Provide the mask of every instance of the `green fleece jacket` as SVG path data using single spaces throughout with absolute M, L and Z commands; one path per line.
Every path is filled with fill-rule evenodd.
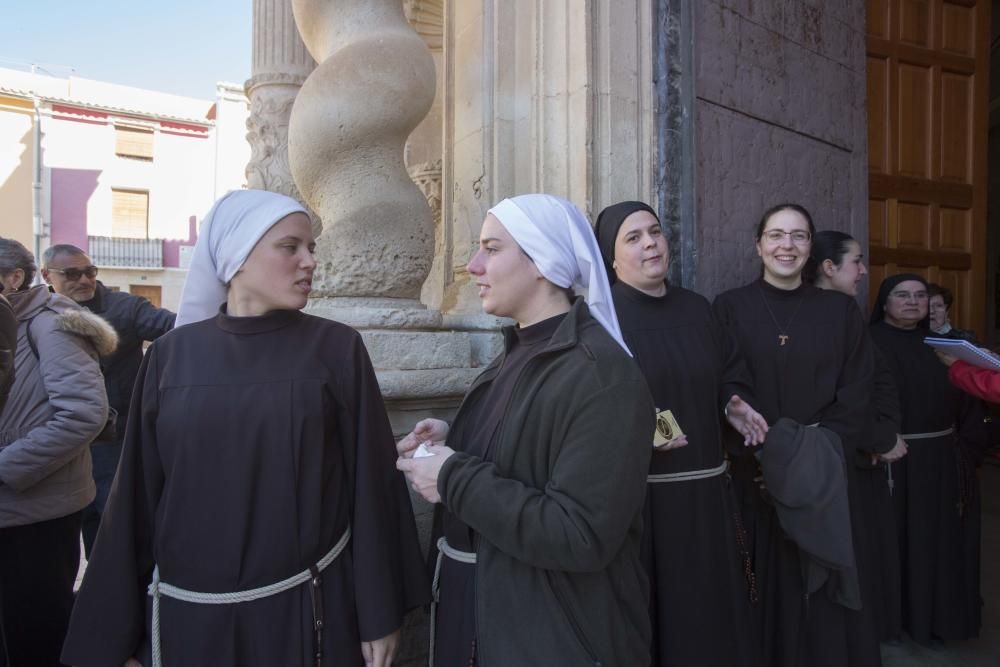
M 639 368 L 591 315 L 583 299 L 577 299 L 541 354 L 528 363 L 517 382 L 499 430 L 494 463 L 459 452 L 448 459 L 439 474 L 438 489 L 445 507 L 479 534 L 476 581 L 477 654 L 480 667 L 576 665 L 648 665 L 651 632 L 648 615 L 649 584 L 640 561 L 641 516 L 654 430 L 654 405 Z M 504 359 L 501 354 L 472 385 L 464 404 L 475 402 L 478 389 L 495 375 Z M 468 411 L 462 407 L 455 418 L 455 429 Z

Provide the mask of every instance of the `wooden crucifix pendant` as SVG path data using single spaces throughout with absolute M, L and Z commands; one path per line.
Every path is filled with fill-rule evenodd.
M 790 337 L 787 335 L 782 334 L 778 336 L 780 346 L 785 346 L 787 341 Z

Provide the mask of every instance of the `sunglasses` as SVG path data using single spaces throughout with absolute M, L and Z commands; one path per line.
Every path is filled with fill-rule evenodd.
M 98 274 L 98 267 L 91 265 L 81 269 L 79 268 L 58 269 L 54 268 L 49 268 L 48 271 L 58 273 L 64 276 L 67 280 L 76 281 L 85 275 L 89 278 L 95 278 Z

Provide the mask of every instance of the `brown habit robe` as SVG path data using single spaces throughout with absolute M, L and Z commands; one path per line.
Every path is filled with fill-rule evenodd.
M 428 601 L 428 587 L 404 480 L 394 467 L 395 448 L 374 373 L 359 334 L 346 326 L 295 311 L 275 311 L 259 317 L 236 318 L 224 315 L 175 330 L 154 343 L 142 363 L 129 416 L 122 459 L 64 646 L 63 661 L 76 665 L 120 665 L 133 654 L 149 667 L 150 603 L 146 590 L 156 563 L 163 581 L 188 590 L 211 593 L 239 591 L 271 584 L 302 571 L 325 555 L 349 525 L 354 533 L 347 549 L 322 575 L 326 622 L 323 634 L 324 665 L 361 665 L 360 641 L 380 638 L 400 627 L 405 611 Z M 315 639 L 309 590 L 306 585 L 257 601 L 226 605 L 199 605 L 161 597 L 161 645 L 164 665 L 313 665 Z

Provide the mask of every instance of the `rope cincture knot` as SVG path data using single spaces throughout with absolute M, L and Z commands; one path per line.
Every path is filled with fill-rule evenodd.
M 447 557 L 458 562 L 469 564 L 474 564 L 478 561 L 476 553 L 463 551 L 452 548 L 448 543 L 446 538 L 442 536 L 438 540 L 436 544 L 438 550 L 432 583 L 432 598 L 430 615 L 429 667 L 434 667 L 436 623 L 436 611 L 440 598 L 440 573 L 443 558 Z

